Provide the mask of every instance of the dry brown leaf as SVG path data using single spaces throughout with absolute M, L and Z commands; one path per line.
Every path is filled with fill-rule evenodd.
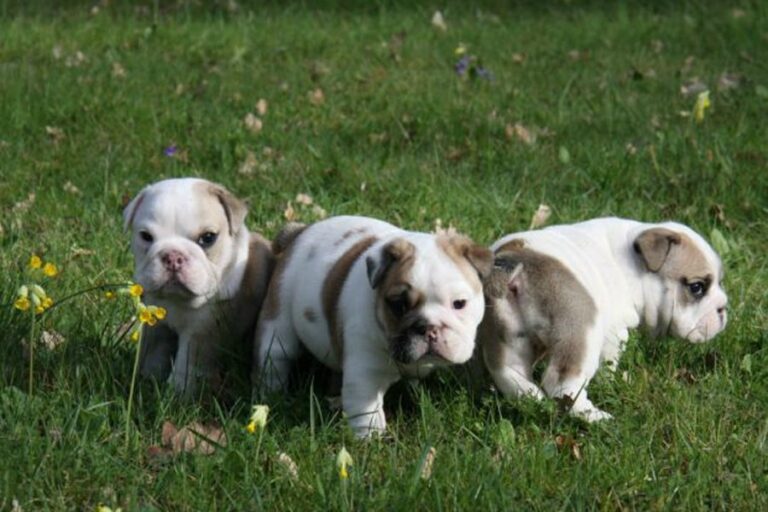
M 680 91 L 683 96 L 687 97 L 697 95 L 702 92 L 708 90 L 708 86 L 703 82 L 698 79 L 699 78 L 694 77 L 681 85 Z
M 126 77 L 127 74 L 123 66 L 118 62 L 113 62 L 112 67 L 112 76 L 116 78 L 122 78 Z
M 511 140 L 515 138 L 528 145 L 532 145 L 536 142 L 536 137 L 532 130 L 529 129 L 519 122 L 517 122 L 513 125 L 508 123 L 505 127 L 505 134 L 507 138 Z
M 45 126 L 45 130 L 54 144 L 57 144 L 66 137 L 64 133 L 63 130 L 57 127 L 49 126 Z
M 441 11 L 435 11 L 431 19 L 432 26 L 441 31 L 446 32 L 448 28 Z
M 56 331 L 52 330 L 44 330 L 41 335 L 41 339 L 40 340 L 43 347 L 50 351 L 54 350 L 67 341 L 62 334 Z
M 430 447 L 429 451 L 427 453 L 423 464 L 421 468 L 420 475 L 421 479 L 426 480 L 431 478 L 433 466 L 436 454 L 436 450 L 434 447 Z
M 289 455 L 283 452 L 279 452 L 277 459 L 278 464 L 282 466 L 287 472 L 291 480 L 296 481 L 298 480 L 298 466 Z
M 325 96 L 323 90 L 319 88 L 317 88 L 312 91 L 310 91 L 308 95 L 310 103 L 316 106 L 322 105 L 325 101 Z
M 238 173 L 245 175 L 248 175 L 253 173 L 256 167 L 257 163 L 256 157 L 253 151 L 248 150 L 245 159 L 238 168 Z
M 517 52 L 512 54 L 512 61 L 517 64 L 521 64 L 525 62 L 527 56 L 523 53 L 517 53 Z
M 736 89 L 740 87 L 743 80 L 742 76 L 738 74 L 728 73 L 722 73 L 719 77 L 717 87 L 718 91 L 723 91 L 732 90 Z
M 226 435 L 219 427 L 212 425 L 207 426 L 197 422 L 193 422 L 179 429 L 171 421 L 165 421 L 162 426 L 161 439 L 163 446 L 170 449 L 173 454 L 186 453 L 194 453 L 208 455 L 214 453 L 217 445 L 226 446 L 227 442 Z
M 313 204 L 313 199 L 308 194 L 302 193 L 298 193 L 295 199 L 295 201 L 299 204 L 300 204 L 308 206 Z
M 544 204 L 540 204 L 537 209 L 532 218 L 529 229 L 536 229 L 544 226 L 547 222 L 551 215 L 551 209 L 548 205 Z
M 580 448 L 580 444 L 578 443 L 570 436 L 557 435 L 555 439 L 555 443 L 559 451 L 567 451 L 575 460 L 582 461 L 582 456 Z
M 295 209 L 294 209 L 291 201 L 289 201 L 283 213 L 284 218 L 288 221 L 293 221 L 297 220 L 297 215 Z
M 257 101 L 256 106 L 256 110 L 259 116 L 265 116 L 268 110 L 268 102 L 264 99 L 262 98 Z
M 248 130 L 252 133 L 256 134 L 260 132 L 263 127 L 263 123 L 261 119 L 252 113 L 248 113 L 244 118 L 243 122 Z
M 27 198 L 14 204 L 11 211 L 18 213 L 23 213 L 30 209 L 34 203 L 36 199 L 36 195 L 34 192 L 30 192 L 27 197 Z
M 81 190 L 70 181 L 67 181 L 63 186 L 64 191 L 74 195 L 78 195 L 81 194 Z

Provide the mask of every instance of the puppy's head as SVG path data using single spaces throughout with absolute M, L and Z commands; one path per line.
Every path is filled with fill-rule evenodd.
M 247 210 L 244 204 L 221 186 L 201 179 L 186 178 L 164 180 L 148 186 L 126 207 L 123 214 L 126 228 L 132 232 L 131 246 L 135 259 L 135 279 L 148 292 L 158 297 L 199 307 L 218 292 L 237 254 L 238 242 L 248 235 L 244 220 Z
M 667 326 L 671 334 L 692 342 L 701 342 L 709 340 L 723 330 L 727 322 L 727 297 L 722 287 L 723 272 L 722 263 L 713 249 L 702 237 L 686 226 L 671 223 L 643 231 L 635 238 L 633 247 L 650 279 L 655 285 L 646 300 L 646 323 L 658 333 L 664 332 Z M 657 309 L 655 313 L 648 313 L 648 309 Z
M 376 292 L 376 318 L 389 339 L 391 355 L 395 361 L 404 365 L 425 363 L 442 364 L 463 363 L 469 359 L 474 349 L 476 329 L 484 314 L 484 302 L 481 278 L 490 272 L 493 260 L 491 252 L 486 248 L 473 244 L 468 238 L 458 235 L 434 235 L 411 233 L 386 243 L 375 255 L 366 258 L 369 281 Z

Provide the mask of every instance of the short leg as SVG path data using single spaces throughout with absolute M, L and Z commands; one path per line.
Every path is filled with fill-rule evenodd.
M 356 435 L 362 438 L 369 437 L 373 434 L 379 434 L 384 432 L 386 428 L 386 421 L 383 409 L 383 398 L 387 389 L 401 377 L 395 368 L 388 367 L 380 367 L 371 364 L 371 359 L 358 357 L 346 357 L 344 366 L 342 390 L 342 404 L 350 425 Z
M 597 408 L 589 399 L 587 393 L 587 386 L 598 369 L 600 358 L 600 346 L 602 342 L 602 330 L 592 327 L 587 330 L 586 340 L 569 340 L 565 342 L 561 341 L 553 344 L 551 358 L 543 378 L 543 387 L 549 396 L 558 399 L 567 399 L 572 402 L 570 414 L 590 422 L 613 418 L 610 414 Z
M 287 385 L 292 363 L 301 353 L 301 344 L 292 327 L 287 321 L 278 318 L 274 320 L 269 320 L 258 326 L 255 342 L 254 353 L 256 357 L 256 365 L 254 370 L 253 381 L 263 392 L 272 392 L 284 389 Z
M 515 337 L 508 343 L 489 339 L 483 349 L 483 356 L 487 367 L 498 389 L 506 396 L 519 397 L 528 396 L 538 399 L 545 397 L 542 391 L 532 380 L 532 367 L 535 357 L 531 342 L 526 337 Z
M 140 372 L 142 377 L 155 379 L 159 381 L 163 381 L 168 378 L 171 371 L 173 358 L 176 352 L 178 343 L 178 337 L 174 331 L 164 324 L 160 323 L 152 327 L 145 327 L 143 331 L 141 343 L 140 366 Z

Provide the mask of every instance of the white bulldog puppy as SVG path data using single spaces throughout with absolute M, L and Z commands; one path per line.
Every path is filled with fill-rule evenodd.
M 201 377 L 217 391 L 222 386 L 222 379 L 232 368 L 222 367 L 225 361 L 244 360 L 244 367 L 249 367 L 251 338 L 274 264 L 270 244 L 258 234 L 250 233 L 244 222 L 247 210 L 244 204 L 223 187 L 202 179 L 185 178 L 160 181 L 144 188 L 124 209 L 125 226 L 132 231 L 131 246 L 135 259 L 134 280 L 144 288 L 144 303 L 165 307 L 168 315 L 154 327 L 146 329 L 142 340 L 141 371 L 143 376 L 164 379 L 169 376 L 174 389 L 188 396 L 197 393 Z
M 342 373 L 342 406 L 355 433 L 362 437 L 386 430 L 382 399 L 389 386 L 403 377 L 422 377 L 436 367 L 466 362 L 473 353 L 477 328 L 485 309 L 481 278 L 490 272 L 493 259 L 490 251 L 455 233 L 430 234 L 406 231 L 379 220 L 341 215 L 293 232 L 294 238 L 278 262 L 257 329 L 254 351 L 256 357 L 254 378 L 267 392 L 281 389 L 287 382 L 291 363 L 305 348 L 327 366 Z
M 718 255 L 702 237 L 686 226 L 676 223 L 649 224 L 617 218 L 601 218 L 577 224 L 554 226 L 539 230 L 507 235 L 491 245 L 495 255 L 495 267 L 485 286 L 489 310 L 480 328 L 478 341 L 486 365 L 500 391 L 511 396 L 528 395 L 539 398 L 545 395 L 565 400 L 573 414 L 589 421 L 611 418 L 609 414 L 597 408 L 588 398 L 586 388 L 603 360 L 615 367 L 631 328 L 642 326 L 655 336 L 670 335 L 696 343 L 709 340 L 725 328 L 727 297 L 722 287 L 723 269 Z M 532 380 L 533 365 L 543 358 L 549 359 L 542 381 L 543 392 Z

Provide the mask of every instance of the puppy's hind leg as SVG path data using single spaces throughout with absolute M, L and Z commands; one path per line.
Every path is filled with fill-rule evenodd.
M 597 408 L 589 399 L 587 393 L 587 386 L 598 369 L 600 358 L 600 347 L 603 341 L 603 330 L 595 326 L 587 328 L 582 337 L 573 332 L 567 333 L 563 332 L 555 337 L 556 341 L 551 348 L 551 355 L 549 364 L 543 376 L 543 387 L 550 397 L 567 401 L 570 406 L 570 414 L 590 422 L 613 418 L 610 414 Z
M 287 387 L 291 366 L 301 353 L 301 344 L 288 318 L 279 317 L 274 319 L 265 321 L 258 326 L 255 340 L 256 346 L 254 347 L 255 363 L 252 380 L 257 390 L 268 393 L 281 390 Z
M 534 350 L 528 338 L 524 337 L 515 337 L 507 342 L 496 340 L 488 340 L 483 347 L 483 356 L 487 367 L 497 387 L 505 396 L 520 397 L 526 396 L 538 399 L 545 397 L 543 391 L 534 383 L 532 375 L 532 367 L 535 360 Z

